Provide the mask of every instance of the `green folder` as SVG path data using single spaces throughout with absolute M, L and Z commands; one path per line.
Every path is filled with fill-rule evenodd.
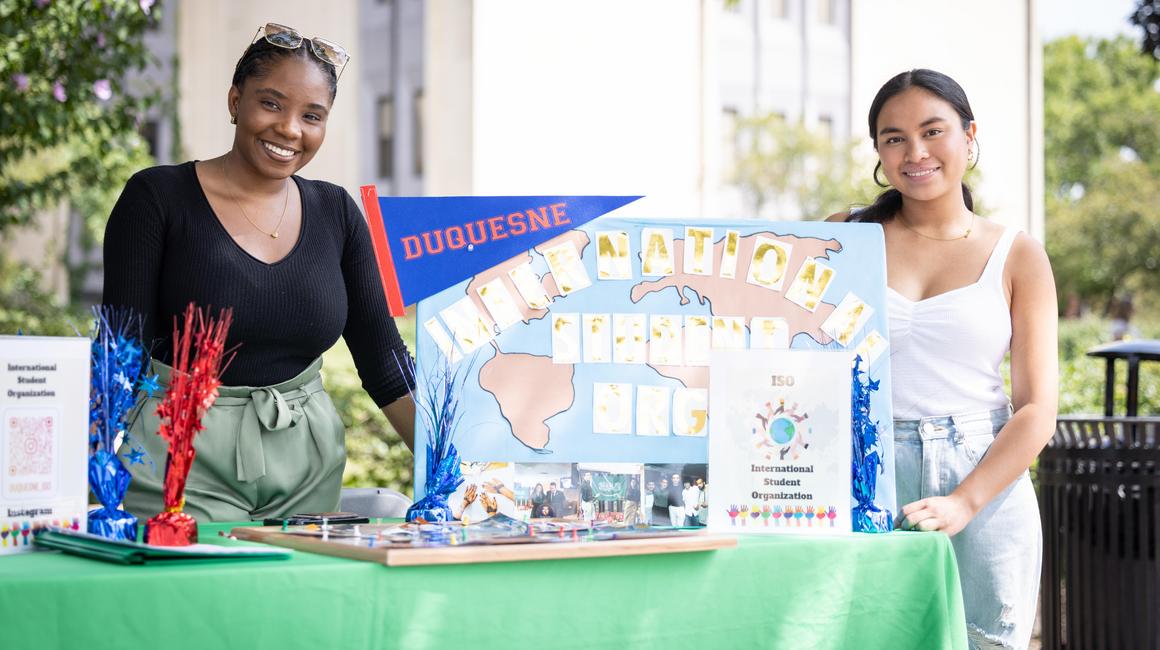
M 59 528 L 49 528 L 36 535 L 34 539 L 36 545 L 83 557 L 121 564 L 132 565 L 159 562 L 198 560 L 261 560 L 288 559 L 293 551 L 269 547 L 235 546 L 221 546 L 205 544 L 197 544 L 186 547 L 160 547 L 141 543 L 109 539 L 88 533 Z

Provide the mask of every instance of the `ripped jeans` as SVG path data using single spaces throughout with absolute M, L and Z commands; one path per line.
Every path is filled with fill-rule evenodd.
M 964 529 L 952 538 L 960 574 L 970 648 L 1027 648 L 1035 620 L 1042 555 L 1042 536 L 1038 505 L 1029 474 L 1025 472 L 988 503 Z M 949 495 L 986 454 L 995 436 L 1010 417 L 1010 406 L 993 411 L 913 420 L 895 420 L 896 485 L 899 510 L 906 504 L 927 497 Z

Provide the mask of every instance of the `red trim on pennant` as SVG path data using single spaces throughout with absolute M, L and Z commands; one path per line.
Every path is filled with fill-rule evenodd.
M 360 188 L 363 203 L 382 282 L 385 293 L 390 315 L 394 317 L 404 316 L 405 308 L 395 267 L 389 246 L 389 242 L 381 212 L 375 185 L 365 185 Z

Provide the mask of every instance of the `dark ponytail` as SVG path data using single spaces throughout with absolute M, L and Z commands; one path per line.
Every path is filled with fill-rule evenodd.
M 875 150 L 877 150 L 877 123 L 880 112 L 888 100 L 912 87 L 922 88 L 950 104 L 960 116 L 964 131 L 975 118 L 965 93 L 961 86 L 947 75 L 928 69 L 915 69 L 895 75 L 880 88 L 871 105 L 868 118 L 869 132 Z M 849 219 L 864 222 L 880 223 L 894 217 L 902 208 L 903 198 L 901 192 L 878 180 L 878 171 L 882 165 L 879 160 L 873 174 L 875 182 L 886 189 L 869 206 L 851 211 Z M 969 187 L 963 182 L 962 187 L 964 203 L 969 210 L 973 210 L 973 199 Z

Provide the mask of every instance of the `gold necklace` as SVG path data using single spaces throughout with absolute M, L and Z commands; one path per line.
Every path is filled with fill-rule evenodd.
M 279 237 L 279 229 L 284 219 L 288 203 L 288 199 L 289 181 L 286 182 L 284 193 L 284 203 L 281 214 L 272 232 L 266 231 L 257 225 L 254 221 L 249 218 L 240 202 L 237 199 L 229 186 L 228 173 L 226 169 L 225 155 L 220 159 L 223 172 L 223 177 L 226 181 L 227 189 L 227 194 L 241 212 L 244 219 L 260 232 L 274 239 Z
M 903 227 L 920 236 L 927 239 L 937 241 L 953 241 L 961 239 L 967 239 L 973 230 L 973 226 L 976 215 L 972 212 L 971 220 L 969 225 L 963 235 L 949 238 L 940 238 L 927 235 L 915 229 L 906 223 L 906 221 L 901 214 L 897 214 L 897 220 Z

